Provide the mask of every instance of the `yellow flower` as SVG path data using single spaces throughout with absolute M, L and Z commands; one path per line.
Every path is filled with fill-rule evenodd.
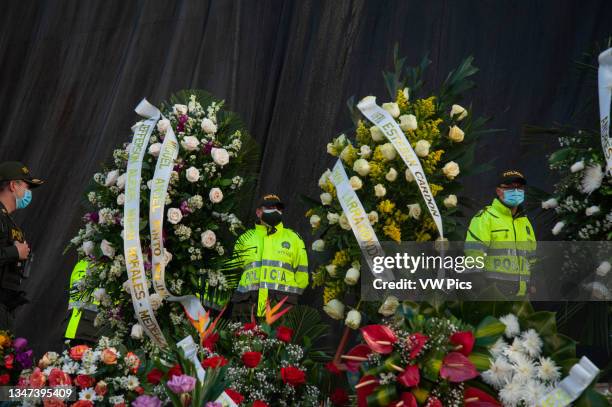
M 438 193 L 444 189 L 443 186 L 431 183 L 430 184 L 430 188 L 433 196 L 435 197 Z
M 3 333 L 1 334 L 0 335 L 0 349 L 10 346 L 11 342 L 10 337 L 4 333 Z
M 439 118 L 434 120 L 427 120 L 423 122 L 415 132 L 416 137 L 414 138 L 417 140 L 424 140 L 428 141 L 432 144 L 439 138 L 440 134 L 440 130 L 438 126 L 444 121 Z
M 323 295 L 323 303 L 326 304 L 333 299 L 339 298 L 340 294 L 342 293 L 342 289 L 339 281 L 336 282 L 327 282 L 324 288 Z
M 375 149 L 373 155 L 373 161 L 380 162 L 384 162 L 384 156 L 382 152 L 381 147 L 379 144 Z
M 432 96 L 425 99 L 419 99 L 414 102 L 414 110 L 416 115 L 419 122 L 430 117 L 434 115 L 436 107 L 435 106 L 435 102 L 436 96 Z
M 396 210 L 394 214 L 394 217 L 395 221 L 401 224 L 409 218 L 409 215 L 402 212 L 400 211 L 402 210 Z
M 422 162 L 423 167 L 426 174 L 430 174 L 434 173 L 437 169 L 438 163 L 439 163 L 444 152 L 444 150 L 437 150 L 431 152 Z
M 383 227 L 383 230 L 384 234 L 393 240 L 397 242 L 401 242 L 401 231 L 393 221 L 390 222 L 390 223 Z
M 380 180 L 384 176 L 386 172 L 384 166 L 375 161 L 370 161 L 369 163 L 370 167 L 370 171 L 367 175 L 373 180 Z
M 364 121 L 360 120 L 358 123 L 356 131 L 356 140 L 361 144 L 368 144 L 368 143 L 371 139 L 370 132 L 369 128 L 365 125 Z
M 407 98 L 403 91 L 404 90 L 399 89 L 397 92 L 396 101 L 402 113 L 406 111 L 408 108 L 409 103 Z
M 347 250 L 343 250 L 336 252 L 334 258 L 331 263 L 337 266 L 337 267 L 341 267 L 346 265 L 350 262 L 350 258 L 348 254 Z
M 380 202 L 377 206 L 379 212 L 384 214 L 388 214 L 392 212 L 395 207 L 394 203 L 387 199 Z
M 312 283 L 313 287 L 318 287 L 323 285 L 325 281 L 325 279 L 326 271 L 324 266 L 319 266 L 313 274 L 312 277 Z
M 305 213 L 305 217 L 310 218 L 314 213 L 313 209 L 310 209 Z
M 414 239 L 418 242 L 431 241 L 432 239 L 431 235 L 427 232 L 423 231 L 417 231 L 416 234 L 416 239 Z

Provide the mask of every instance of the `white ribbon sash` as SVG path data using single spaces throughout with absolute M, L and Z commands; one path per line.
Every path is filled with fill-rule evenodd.
M 124 213 L 124 251 L 126 266 L 133 304 L 138 321 L 146 333 L 158 346 L 163 347 L 167 345 L 166 341 L 152 309 L 149 298 L 148 283 L 144 267 L 140 236 L 140 196 L 142 163 L 149 139 L 161 114 L 159 110 L 143 98 L 134 111 L 146 119 L 133 127 L 134 133 L 130 149 L 126 173 Z
M 338 199 L 346 216 L 357 241 L 366 260 L 366 261 L 374 274 L 374 258 L 385 255 L 374 230 L 371 225 L 368 216 L 363 207 L 357 195 L 351 186 L 343 165 L 339 158 L 333 168 L 330 178 L 336 189 Z M 393 280 L 392 273 L 386 269 L 384 278 L 387 280 Z
M 568 376 L 561 381 L 552 391 L 539 400 L 538 406 L 547 407 L 562 407 L 570 405 L 573 401 L 577 399 L 582 393 L 596 377 L 600 370 L 587 358 L 583 356 L 578 363 L 572 366 Z
M 606 172 L 612 175 L 612 137 L 610 137 L 610 106 L 612 95 L 612 48 L 610 48 L 600 54 L 598 58 L 599 63 L 598 76 L 599 104 L 601 132 L 601 141 L 604 154 L 606 161 Z
M 153 285 L 156 292 L 161 297 L 170 301 L 181 303 L 189 319 L 198 331 L 202 335 L 210 320 L 198 298 L 192 295 L 180 296 L 175 296 L 170 293 L 165 284 L 165 260 L 163 238 L 164 209 L 170 177 L 174 166 L 174 162 L 178 155 L 178 142 L 171 125 L 166 132 L 157 162 L 151 186 L 149 216 L 151 240 Z
M 441 238 L 443 237 L 443 231 L 442 218 L 432 193 L 420 162 L 412 147 L 401 129 L 393 117 L 385 110 L 376 104 L 376 98 L 372 96 L 363 99 L 358 103 L 358 107 L 367 119 L 380 128 L 385 135 L 395 148 L 413 175 L 428 209 L 437 227 Z

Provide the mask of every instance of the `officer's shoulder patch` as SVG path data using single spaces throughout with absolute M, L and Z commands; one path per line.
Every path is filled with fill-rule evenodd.
M 288 249 L 290 249 L 291 245 L 288 241 L 283 241 L 281 244 L 283 248 Z

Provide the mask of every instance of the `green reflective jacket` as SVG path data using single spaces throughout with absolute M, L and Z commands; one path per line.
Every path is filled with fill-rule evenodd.
M 65 333 L 65 338 L 74 339 L 77 331 L 82 314 L 82 310 L 97 311 L 97 306 L 99 302 L 92 298 L 91 303 L 79 300 L 70 295 L 68 310 L 72 312 Z M 70 281 L 70 291 L 73 292 L 77 283 L 85 277 L 88 265 L 87 260 L 80 260 L 75 266 L 71 274 Z
M 466 255 L 477 256 L 485 256 L 485 265 L 484 269 L 487 278 L 508 281 L 514 281 L 519 283 L 518 295 L 524 295 L 527 283 L 529 279 L 537 245 L 534 230 L 529 220 L 520 209 L 513 217 L 510 209 L 503 204 L 499 199 L 495 198 L 491 204 L 480 211 L 472 218 L 467 232 L 465 249 Z

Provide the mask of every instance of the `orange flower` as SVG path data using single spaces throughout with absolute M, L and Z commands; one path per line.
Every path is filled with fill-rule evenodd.
M 69 353 L 70 357 L 74 360 L 80 361 L 81 360 L 83 355 L 86 351 L 90 349 L 90 347 L 86 345 L 77 345 L 73 347 L 71 347 Z
M 117 364 L 118 353 L 116 349 L 112 347 L 110 347 L 103 350 L 101 356 L 101 360 L 104 364 L 109 365 Z
M 136 373 L 140 365 L 140 360 L 137 355 L 132 352 L 128 352 L 125 357 L 125 361 L 128 367 L 130 367 L 132 372 Z
M 1 334 L 0 335 L 0 349 L 8 347 L 11 345 L 11 341 L 9 336 L 3 333 Z

